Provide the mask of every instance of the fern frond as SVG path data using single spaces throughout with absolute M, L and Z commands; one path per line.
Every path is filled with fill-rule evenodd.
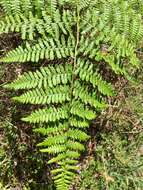
M 74 141 L 68 141 L 67 144 L 67 148 L 74 150 L 84 151 L 85 150 L 84 145 L 81 144 L 81 143 Z
M 32 12 L 32 5 L 31 0 L 21 0 L 21 7 L 24 13 L 24 15 L 28 16 L 29 12 Z
M 36 89 L 29 91 L 18 97 L 14 97 L 13 99 L 23 103 L 40 104 L 44 104 L 57 103 L 61 103 L 67 101 L 71 100 L 70 99 L 68 92 L 69 90 L 69 86 L 58 86 L 57 88 L 51 89 L 46 89 L 44 90 L 40 89 Z
M 89 136 L 84 132 L 80 130 L 76 129 L 71 129 L 67 132 L 67 136 L 72 139 L 75 140 L 81 141 L 85 141 L 85 140 L 89 139 Z
M 84 104 L 79 103 L 75 102 L 77 103 L 73 104 L 70 112 L 74 115 L 76 115 L 84 119 L 86 119 L 91 120 L 95 118 L 95 114 L 91 109 L 90 111 L 87 107 L 85 110 Z
M 36 145 L 39 146 L 51 146 L 59 144 L 65 144 L 66 140 L 67 140 L 66 135 L 56 135 L 58 136 L 50 137 L 49 137 L 42 142 Z
M 80 154 L 76 151 L 67 150 L 66 153 L 59 154 L 57 157 L 55 157 L 48 161 L 49 164 L 54 163 L 59 163 L 57 162 L 67 159 L 65 158 L 69 159 L 73 159 L 71 158 L 78 159 L 80 156 Z
M 57 125 L 59 126 L 48 127 L 46 128 L 44 127 L 40 127 L 33 130 L 33 131 L 43 135 L 44 136 L 46 136 L 50 134 L 60 134 L 60 132 L 62 132 L 67 129 L 68 124 L 66 123 L 62 124 Z
M 11 1 L 9 0 L 0 0 L 0 4 L 3 8 L 6 14 L 8 15 L 12 13 L 11 5 Z
M 20 13 L 15 15 L 9 15 L 5 17 L 5 18 L 0 21 L 0 33 L 18 32 L 22 33 L 21 34 L 22 39 L 25 39 L 30 38 L 28 39 L 33 40 L 36 35 L 36 27 L 39 23 L 40 22 L 37 17 L 34 16 L 32 12 L 29 11 L 26 16 Z
M 57 8 L 57 0 L 49 0 L 48 3 L 47 9 L 51 16 L 52 14 L 52 17 L 55 13 Z
M 71 70 L 72 68 L 70 64 L 65 65 L 67 66 L 58 65 L 54 67 L 53 66 L 45 67 L 41 67 L 40 71 L 37 70 L 36 72 L 29 72 L 24 74 L 17 79 L 13 82 L 10 84 L 5 85 L 6 88 L 18 90 L 19 89 L 29 89 L 39 87 L 37 88 L 42 88 L 46 89 L 49 87 L 53 87 L 59 84 L 67 84 L 71 79 Z
M 1 59 L 0 61 L 3 62 L 29 62 L 27 61 L 37 62 L 41 59 L 47 59 L 52 60 L 56 58 L 58 59 L 65 58 L 70 56 L 73 57 L 73 48 L 72 39 L 69 38 L 66 45 L 66 42 L 64 45 L 61 43 L 57 43 L 54 39 L 50 38 L 48 39 L 40 39 L 38 43 L 34 46 L 32 47 L 27 43 L 25 48 L 21 47 L 21 46 L 9 52 L 6 57 Z
M 110 84 L 103 80 L 101 75 L 96 71 L 93 70 L 93 64 L 88 61 L 84 62 L 83 60 L 79 59 L 77 63 L 78 67 L 78 69 L 76 71 L 77 74 L 79 74 L 79 78 L 80 76 L 81 80 L 84 80 L 91 83 L 93 86 L 94 87 L 98 86 L 97 87 L 100 92 L 105 95 L 110 96 L 114 95 L 113 88 Z
M 63 177 L 64 174 L 69 174 L 65 177 L 67 178 L 68 177 L 74 177 L 72 176 L 76 175 L 71 172 L 67 172 L 69 173 L 64 172 L 64 173 L 58 175 L 54 177 L 55 180 L 60 178 Z
M 22 120 L 27 122 L 34 123 L 38 123 L 47 122 L 45 123 L 52 121 L 50 122 L 62 119 L 64 119 L 68 118 L 68 114 L 67 107 L 62 107 L 64 108 L 55 109 L 57 108 L 50 108 L 40 109 L 34 112 L 30 115 L 25 118 L 22 118 Z
M 15 6 L 15 11 L 13 11 L 12 5 L 8 3 L 6 3 L 6 6 L 9 12 L 14 12 L 14 14 L 10 13 L 3 17 L 2 18 L 0 22 L 0 33 L 19 32 L 21 35 L 22 39 L 36 40 L 37 42 L 37 32 L 39 35 L 39 37 L 46 37 L 47 34 L 52 36 L 58 40 L 61 32 L 68 35 L 68 32 L 72 37 L 72 27 L 74 23 L 73 17 L 69 11 L 68 10 L 64 10 L 62 15 L 58 12 L 60 11 L 56 11 L 55 10 L 53 20 L 51 16 L 51 15 L 47 13 L 46 8 L 45 4 L 44 6 L 44 1 L 39 0 L 35 0 L 33 3 L 28 0 L 23 0 L 22 2 L 18 0 L 14 0 L 19 2 L 21 4 L 18 4 L 19 8 Z M 17 2 L 15 5 L 16 6 Z
M 56 145 L 54 146 L 54 145 L 48 148 L 41 149 L 40 151 L 44 153 L 55 154 L 63 152 L 67 151 L 66 150 L 66 146 L 64 145 Z
M 21 75 L 12 83 L 5 85 L 6 88 L 15 90 L 26 89 L 21 95 L 12 99 L 24 103 L 38 105 L 38 109 L 23 118 L 22 121 L 33 123 L 39 127 L 34 129 L 34 132 L 38 133 L 44 136 L 44 140 L 38 144 L 39 151 L 52 154 L 52 158 L 47 163 L 55 163 L 56 168 L 52 172 L 55 183 L 58 190 L 68 190 L 78 168 L 77 165 L 80 154 L 84 149 L 83 143 L 89 139 L 86 130 L 89 126 L 91 121 L 96 118 L 97 113 L 108 106 L 105 100 L 109 97 L 115 95 L 114 89 L 110 81 L 111 77 L 103 76 L 107 70 L 109 75 L 111 70 L 117 75 L 121 75 L 131 80 L 130 71 L 138 68 L 140 62 L 136 54 L 136 50 L 139 41 L 141 45 L 143 34 L 143 27 L 142 16 L 143 6 L 136 5 L 135 0 L 130 1 L 118 0 L 108 0 L 110 1 L 100 0 L 96 1 L 92 0 L 70 1 L 72 0 L 20 0 L 0 0 L 0 4 L 4 10 L 5 14 L 1 16 L 0 27 L 0 33 L 18 32 L 24 40 L 22 45 L 7 53 L 5 57 L 0 58 L 0 62 L 39 62 L 40 65 L 45 59 L 44 65 L 48 62 L 48 66 L 40 68 L 33 72 L 30 71 Z M 104 71 L 101 70 L 105 64 Z
M 97 97 L 92 93 L 89 93 L 90 90 L 87 90 L 89 89 L 84 86 L 86 85 L 83 85 L 77 82 L 76 84 L 75 82 L 75 87 L 73 91 L 73 96 L 74 94 L 75 98 L 80 98 L 83 103 L 86 104 L 90 104 L 90 106 L 92 106 L 96 108 L 105 108 L 107 106 L 105 102 L 101 101 L 99 101 Z
M 44 8 L 45 4 L 44 0 L 33 0 L 33 4 L 35 9 L 36 14 L 40 17 L 42 14 L 42 12 Z
M 72 117 L 70 120 L 70 125 L 77 128 L 85 128 L 89 127 L 89 121 L 85 119 L 81 119 L 80 117 Z
M 14 4 L 13 2 L 11 6 L 13 13 L 14 14 L 20 14 L 21 10 L 20 4 L 20 0 L 14 0 Z

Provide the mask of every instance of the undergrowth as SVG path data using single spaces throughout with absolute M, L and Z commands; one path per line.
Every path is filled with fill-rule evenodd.
M 91 189 L 89 190 L 99 190 L 103 189 L 110 190 L 122 190 L 120 189 L 129 190 L 143 190 L 143 158 L 139 150 L 142 145 L 143 138 L 142 134 L 137 137 L 132 138 L 132 141 L 127 139 L 122 135 L 112 131 L 112 134 L 104 134 L 99 138 L 101 138 L 99 144 L 98 143 L 95 150 L 95 154 L 90 159 L 83 163 L 83 164 L 79 179 L 78 177 L 77 179 L 76 189 L 83 190 Z

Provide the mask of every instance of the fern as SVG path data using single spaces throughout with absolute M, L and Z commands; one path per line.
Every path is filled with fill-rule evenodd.
M 42 40 L 40 39 L 38 43 L 35 46 L 31 47 L 27 42 L 24 49 L 21 46 L 14 50 L 8 53 L 6 57 L 2 61 L 10 62 L 14 62 L 18 61 L 20 62 L 24 62 L 28 61 L 37 62 L 41 59 L 45 59 L 53 60 L 56 58 L 64 58 L 68 57 L 73 56 L 73 43 L 75 42 L 72 42 L 71 38 L 68 38 L 67 44 L 64 38 L 61 44 L 59 41 L 58 43 L 54 40 L 52 38 L 47 40 L 42 39 Z
M 135 9 L 132 1 L 115 0 L 103 1 L 85 0 L 87 1 L 53 0 L 48 1 L 40 0 L 23 0 L 5 1 L 1 0 L 0 3 L 6 13 L 2 18 L 0 24 L 0 33 L 19 32 L 24 40 L 20 46 L 13 50 L 7 53 L 6 57 L 1 57 L 0 62 L 41 62 L 46 59 L 50 63 L 45 67 L 41 67 L 37 70 L 33 72 L 30 71 L 20 76 L 10 84 L 5 85 L 6 88 L 17 90 L 24 89 L 23 94 L 13 99 L 22 103 L 43 105 L 40 109 L 34 111 L 29 115 L 21 119 L 25 122 L 29 122 L 40 127 L 34 128 L 35 132 L 42 135 L 46 138 L 36 146 L 42 151 L 53 155 L 49 163 L 56 163 L 57 168 L 51 171 L 57 188 L 57 190 L 67 190 L 76 174 L 78 160 L 80 156 L 80 152 L 84 150 L 83 142 L 86 142 L 89 138 L 86 132 L 91 120 L 95 119 L 97 114 L 108 106 L 106 102 L 107 98 L 116 94 L 112 85 L 105 77 L 102 68 L 104 63 L 105 70 L 111 70 L 117 75 L 122 75 L 128 79 L 132 78 L 129 74 L 130 69 L 135 69 L 139 67 L 139 60 L 136 54 L 137 41 L 141 39 L 143 34 L 141 18 L 141 12 L 139 8 Z M 54 60 L 59 61 L 60 64 L 55 64 Z

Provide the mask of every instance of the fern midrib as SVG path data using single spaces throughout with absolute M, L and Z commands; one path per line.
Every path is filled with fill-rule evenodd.
M 77 29 L 76 36 L 76 42 L 74 50 L 74 56 L 72 62 L 73 60 L 73 66 L 72 75 L 71 86 L 69 96 L 70 96 L 70 100 L 71 102 L 70 102 L 68 111 L 69 115 L 69 119 L 67 124 L 68 126 L 68 128 L 65 132 L 66 133 L 67 131 L 68 130 L 71 128 L 70 119 L 72 117 L 71 110 L 73 105 L 72 104 L 73 98 L 74 100 L 73 90 L 74 92 L 74 85 L 75 79 L 76 77 L 75 72 L 77 65 L 77 56 L 78 52 L 79 40 L 80 28 L 79 23 L 80 19 L 79 8 L 77 4 L 77 21 L 76 25 Z M 68 144 L 69 139 L 67 135 L 66 144 Z M 69 149 L 69 147 L 66 147 L 66 153 Z M 66 169 L 66 164 L 65 162 L 64 168 L 66 171 L 65 167 Z
M 79 41 L 80 27 L 79 22 L 80 18 L 79 9 L 77 5 L 77 20 L 76 27 L 77 25 L 76 39 L 76 43 L 74 51 L 73 69 L 72 75 L 71 88 L 71 93 L 70 91 L 71 97 L 71 101 L 73 98 L 73 92 L 75 77 L 76 77 L 75 72 L 77 65 L 77 56 L 78 50 L 77 52 L 78 49 Z

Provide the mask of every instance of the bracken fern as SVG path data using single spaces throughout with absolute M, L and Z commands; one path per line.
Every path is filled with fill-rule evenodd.
M 0 33 L 19 32 L 23 40 L 23 44 L 11 51 L 4 57 L 0 59 L 1 62 L 39 62 L 45 59 L 51 63 L 46 67 L 42 67 L 34 72 L 29 71 L 21 76 L 13 82 L 4 87 L 17 90 L 22 89 L 28 90 L 21 95 L 12 99 L 27 104 L 37 104 L 44 105 L 44 107 L 34 111 L 27 117 L 22 118 L 23 121 L 33 123 L 39 125 L 34 131 L 45 136 L 45 140 L 37 145 L 40 147 L 41 152 L 46 152 L 54 156 L 48 163 L 56 163 L 56 167 L 52 172 L 55 183 L 58 190 L 68 190 L 75 173 L 78 169 L 77 161 L 80 156 L 80 152 L 84 150 L 83 142 L 87 141 L 90 137 L 86 134 L 86 130 L 89 126 L 91 120 L 95 119 L 97 113 L 108 106 L 106 102 L 106 98 L 115 94 L 113 87 L 102 75 L 100 66 L 103 63 L 116 74 L 122 75 L 128 79 L 132 79 L 129 73 L 130 69 L 138 68 L 139 62 L 135 52 L 137 44 L 142 38 L 143 34 L 142 15 L 140 14 L 143 6 L 141 2 L 139 7 L 136 7 L 134 1 L 112 0 L 107 1 L 101 0 L 97 1 L 93 0 L 80 1 L 76 0 L 22 0 L 0 0 L 1 5 L 5 11 L 5 15 L 2 15 L 0 23 Z M 55 64 L 54 60 L 60 60 L 60 64 Z

